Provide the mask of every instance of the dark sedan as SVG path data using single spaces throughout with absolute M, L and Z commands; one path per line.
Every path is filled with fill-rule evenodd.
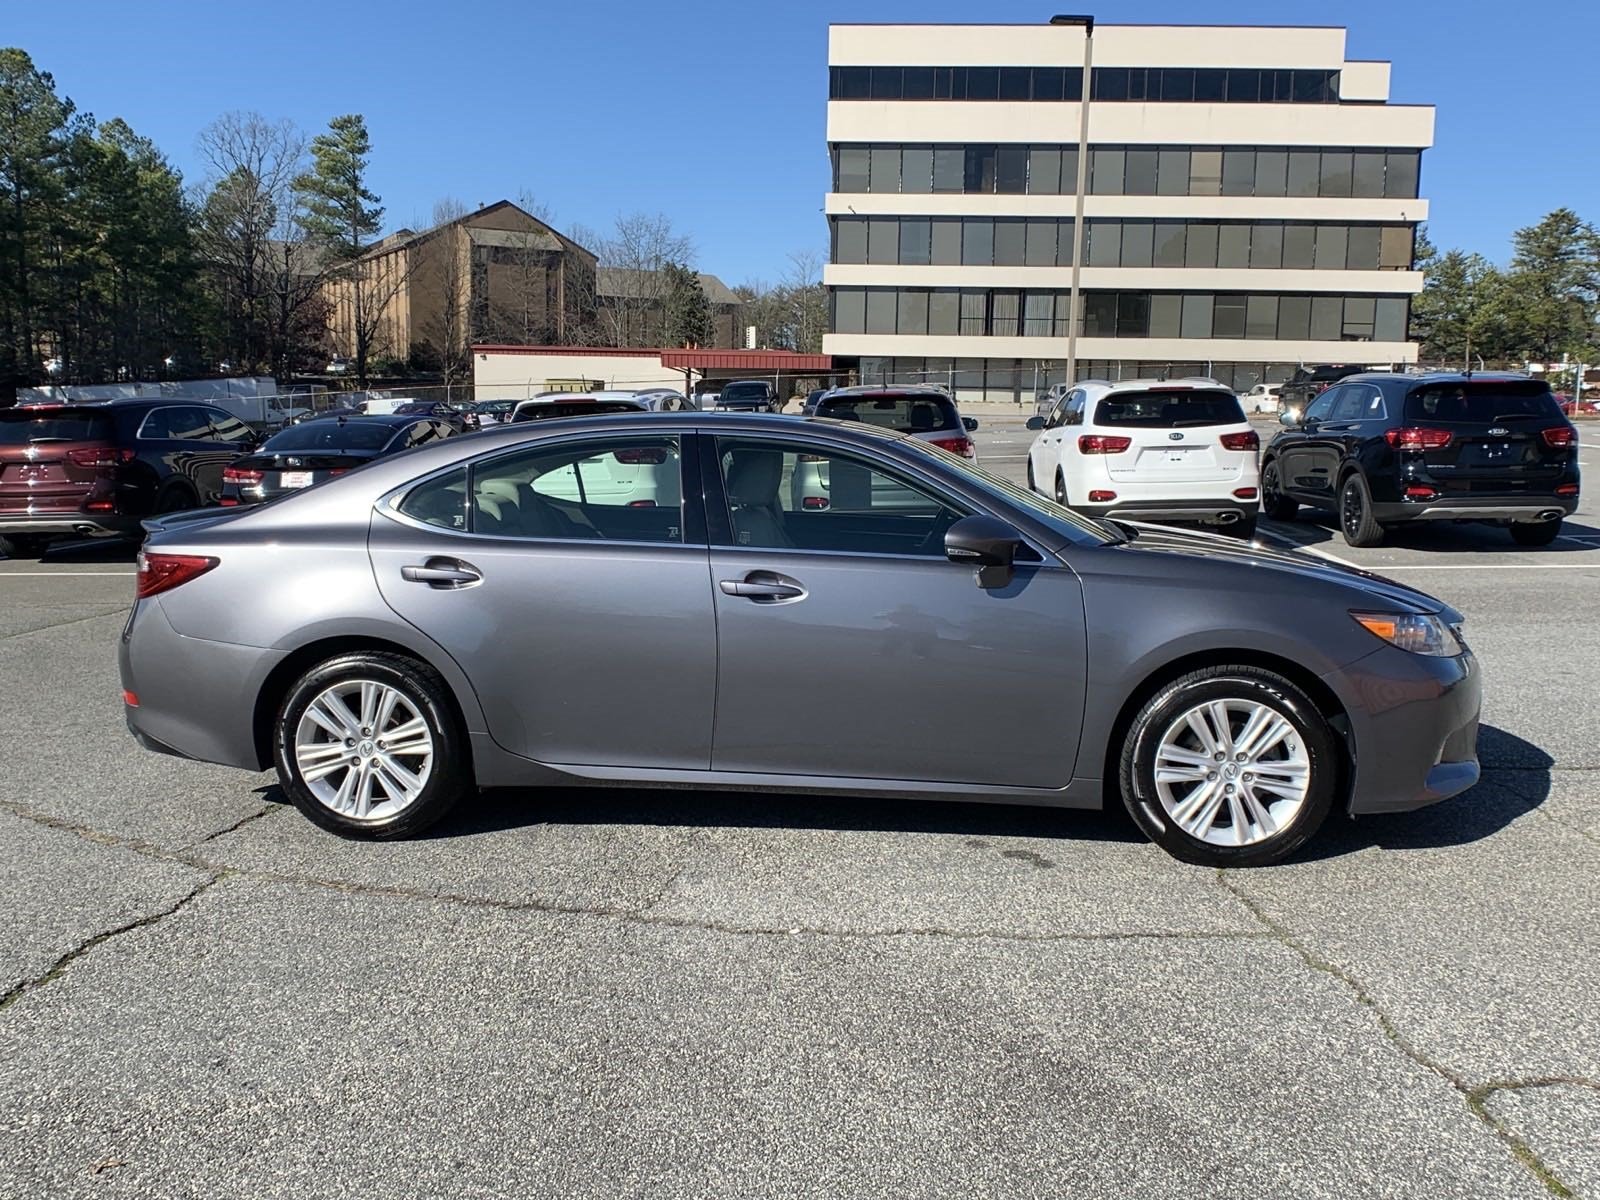
M 271 438 L 255 452 L 224 469 L 221 506 L 232 507 L 252 505 L 323 482 L 380 457 L 427 444 L 456 433 L 445 421 L 398 414 L 377 416 L 343 417 L 305 422 L 288 428 Z
M 408 401 L 397 406 L 390 415 L 412 417 L 429 417 L 449 424 L 457 433 L 473 431 L 481 426 L 476 412 L 456 405 L 438 401 Z
M 1300 847 L 1333 811 L 1394 812 L 1444 800 L 1475 783 L 1480 670 L 1458 634 L 1462 616 L 1424 593 L 1317 558 L 1201 535 L 1081 517 L 921 440 L 850 423 L 765 416 L 645 413 L 508 425 L 421 449 L 264 508 L 154 526 L 120 651 L 127 722 L 149 748 L 258 771 L 275 764 L 284 792 L 311 821 L 348 836 L 399 837 L 423 829 L 480 787 L 644 784 L 992 801 L 1094 809 L 1120 800 L 1151 839 L 1187 862 L 1236 867 L 1276 862 Z M 833 502 L 823 509 L 794 505 L 784 484 L 801 461 L 829 467 Z

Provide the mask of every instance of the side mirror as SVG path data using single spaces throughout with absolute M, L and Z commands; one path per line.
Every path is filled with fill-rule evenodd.
M 1278 419 L 1281 425 L 1292 428 L 1300 424 L 1300 417 L 1296 410 L 1291 408 L 1280 411 Z
M 968 564 L 977 568 L 977 580 L 979 587 L 987 589 L 1005 587 L 1013 578 L 1013 562 L 1022 538 L 1014 528 L 999 519 L 984 515 L 975 515 L 958 520 L 947 530 L 944 539 L 946 556 L 953 562 Z
M 962 424 L 967 432 L 975 432 L 979 427 L 979 423 L 976 418 L 968 417 L 962 417 Z
M 1027 419 L 1025 424 L 1025 428 L 1030 431 L 1038 431 L 1045 428 L 1044 418 L 1036 415 Z

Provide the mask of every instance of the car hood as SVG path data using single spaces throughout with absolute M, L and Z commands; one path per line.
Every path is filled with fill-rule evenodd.
M 1374 573 L 1354 568 L 1299 550 L 1281 549 L 1226 536 L 1192 532 L 1137 522 L 1117 522 L 1134 531 L 1134 539 L 1119 548 L 1132 553 L 1174 555 L 1262 570 L 1288 573 L 1362 591 L 1370 595 L 1376 605 L 1400 606 L 1403 610 L 1439 614 L 1449 621 L 1460 621 L 1460 614 L 1429 594 Z

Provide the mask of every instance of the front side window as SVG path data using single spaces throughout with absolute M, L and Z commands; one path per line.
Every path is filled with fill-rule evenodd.
M 255 441 L 255 434 L 248 425 L 237 416 L 221 413 L 212 415 L 211 421 L 214 439 L 236 445 Z
M 1303 422 L 1323 421 L 1328 419 L 1345 390 L 1343 387 L 1334 387 L 1325 391 L 1306 407 Z
M 968 511 L 880 464 L 820 445 L 718 438 L 718 453 L 734 546 L 744 548 L 944 557 L 943 532 Z

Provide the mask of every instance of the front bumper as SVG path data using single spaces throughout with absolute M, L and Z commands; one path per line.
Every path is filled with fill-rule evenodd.
M 1481 669 L 1470 650 L 1449 659 L 1417 655 L 1384 645 L 1363 659 L 1321 677 L 1339 698 L 1349 718 L 1353 776 L 1348 808 L 1352 814 L 1408 811 L 1446 799 L 1474 786 L 1479 776 L 1476 747 L 1481 701 Z

